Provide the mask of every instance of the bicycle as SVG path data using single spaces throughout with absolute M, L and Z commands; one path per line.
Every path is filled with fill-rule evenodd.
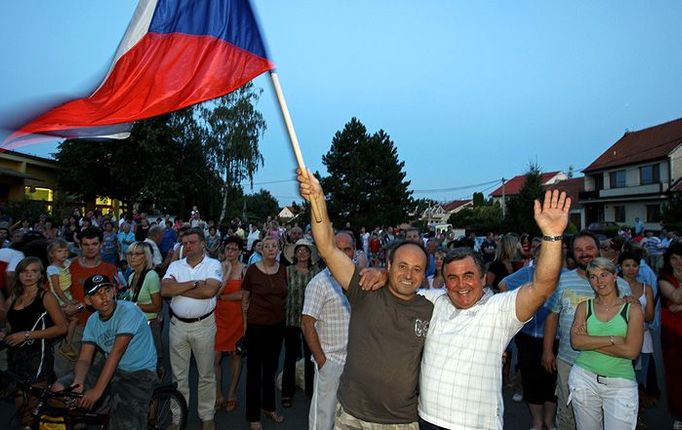
M 31 428 L 35 430 L 69 430 L 75 428 L 91 428 L 106 429 L 109 421 L 109 410 L 105 405 L 94 412 L 75 406 L 83 394 L 73 392 L 73 388 L 70 387 L 62 391 L 56 392 L 51 391 L 49 387 L 40 387 L 21 379 L 9 372 L 2 373 L 17 386 L 24 397 L 23 408 L 30 408 L 31 422 Z M 148 430 L 164 430 L 171 426 L 173 414 L 177 414 L 178 430 L 185 430 L 187 425 L 187 405 L 183 396 L 177 389 L 175 383 L 157 385 L 153 392 L 149 407 L 147 426 Z M 32 404 L 28 402 L 29 397 L 37 398 L 37 403 Z M 15 416 L 24 411 L 19 410 Z M 10 423 L 15 418 L 11 416 Z

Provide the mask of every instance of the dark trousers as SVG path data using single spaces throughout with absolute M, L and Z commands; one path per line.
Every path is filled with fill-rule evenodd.
M 284 325 L 264 326 L 248 324 L 246 333 L 247 347 L 246 409 L 246 421 L 253 422 L 260 421 L 260 410 L 275 411 L 275 379 L 284 333 Z
M 428 422 L 420 418 L 419 419 L 419 429 L 422 430 L 447 430 L 446 428 L 435 425 Z
M 311 353 L 305 341 L 303 341 L 301 328 L 292 326 L 286 326 L 285 331 L 285 353 L 282 384 L 282 398 L 292 398 L 296 388 L 295 383 L 296 379 L 295 374 L 297 360 L 301 357 L 301 346 L 303 346 L 303 355 L 305 366 L 305 394 L 312 398 L 313 390 L 314 370 L 313 363 L 310 359 Z
M 541 363 L 543 348 L 543 338 L 536 338 L 521 332 L 514 336 L 518 351 L 518 361 L 525 400 L 530 404 L 542 405 L 546 402 L 556 402 L 555 390 L 557 375 L 556 373 L 548 373 L 544 368 Z M 555 355 L 558 350 L 558 342 L 555 340 L 553 348 Z

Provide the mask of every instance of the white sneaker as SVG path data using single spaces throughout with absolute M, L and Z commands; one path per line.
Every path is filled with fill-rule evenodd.
M 512 396 L 512 400 L 516 402 L 521 402 L 523 399 L 523 395 L 520 393 L 516 393 Z

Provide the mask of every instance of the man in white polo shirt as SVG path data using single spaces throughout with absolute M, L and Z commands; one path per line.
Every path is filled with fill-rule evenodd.
M 534 211 L 535 219 L 543 235 L 543 241 L 533 281 L 513 291 L 494 295 L 490 289 L 485 289 L 485 272 L 481 256 L 469 248 L 458 248 L 450 251 L 444 260 L 443 269 L 447 293 L 434 298 L 434 308 L 427 335 L 421 365 L 419 411 L 421 430 L 462 429 L 503 429 L 502 371 L 502 354 L 511 339 L 545 302 L 555 289 L 562 263 L 562 234 L 568 222 L 570 199 L 556 190 L 546 192 L 543 206 L 536 201 Z
M 198 414 L 202 422 L 202 430 L 213 430 L 215 426 L 214 421 L 214 407 L 216 395 L 216 385 L 213 359 L 216 328 L 214 314 L 216 303 L 215 297 L 221 285 L 222 279 L 222 268 L 220 262 L 205 255 L 205 242 L 203 228 L 192 228 L 185 233 L 182 239 L 185 258 L 171 263 L 162 282 L 161 294 L 165 297 L 172 297 L 170 305 L 171 317 L 169 331 L 169 346 L 171 366 L 174 378 L 177 382 L 179 390 L 190 405 L 188 380 L 191 355 L 194 354 L 199 375 L 198 386 Z

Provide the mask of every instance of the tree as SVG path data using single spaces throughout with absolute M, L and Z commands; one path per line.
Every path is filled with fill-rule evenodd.
M 451 215 L 448 220 L 448 223 L 452 224 L 454 228 L 462 228 L 470 231 L 474 231 L 480 234 L 490 231 L 500 231 L 503 222 L 502 211 L 500 204 L 496 203 L 492 205 L 476 206 L 472 208 L 466 208 L 458 212 Z
M 382 130 L 370 135 L 363 124 L 357 118 L 353 118 L 333 137 L 330 151 L 321 158 L 327 168 L 328 176 L 321 178 L 322 185 L 327 195 L 329 213 L 335 224 L 342 225 L 348 222 L 355 226 L 365 226 L 369 228 L 379 225 L 395 225 L 407 219 L 407 212 L 412 202 L 411 193 L 408 189 L 410 181 L 405 181 L 404 162 L 399 161 L 398 154 L 393 142 L 388 134 Z
M 263 90 L 256 90 L 251 82 L 236 90 L 201 107 L 201 117 L 205 135 L 205 149 L 212 164 L 223 179 L 222 194 L 223 195 L 219 223 L 224 219 L 228 208 L 228 202 L 237 195 L 236 188 L 247 179 L 252 183 L 254 174 L 263 163 L 263 158 L 259 150 L 259 140 L 266 128 L 266 123 L 260 111 L 255 107 Z
M 60 144 L 55 158 L 61 167 L 59 181 L 61 187 L 86 200 L 92 200 L 97 196 L 104 195 L 120 200 L 129 208 L 136 202 L 142 209 L 183 214 L 187 214 L 193 205 L 197 205 L 205 219 L 219 215 L 223 220 L 230 203 L 234 205 L 242 193 L 240 182 L 251 179 L 264 160 L 258 149 L 258 140 L 265 129 L 265 122 L 260 112 L 255 109 L 260 93 L 250 83 L 234 92 L 215 100 L 135 123 L 128 140 L 68 140 Z M 229 209 L 242 211 L 240 205 Z
M 474 192 L 473 195 L 473 206 L 476 207 L 482 206 L 489 205 L 489 203 L 485 198 L 483 193 L 481 192 Z
M 258 222 L 262 222 L 266 220 L 268 216 L 272 216 L 273 218 L 278 214 L 279 210 L 278 202 L 269 191 L 262 189 L 257 193 L 245 196 L 246 215 L 250 222 L 256 221 Z
M 66 140 L 59 145 L 55 158 L 60 167 L 58 179 L 61 188 L 73 192 L 81 199 L 90 200 L 103 195 L 123 201 L 127 208 L 131 208 L 133 203 L 138 203 L 143 210 L 156 210 L 165 212 L 186 213 L 193 204 L 201 206 L 204 213 L 209 214 L 215 200 L 214 190 L 218 190 L 220 182 L 214 171 L 205 167 L 208 163 L 202 144 L 200 131 L 195 122 L 195 108 L 191 107 L 173 113 L 138 122 L 133 127 L 130 138 L 123 140 Z
M 542 184 L 542 173 L 540 168 L 537 164 L 531 163 L 525 177 L 525 182 L 518 195 L 508 198 L 505 226 L 508 231 L 515 231 L 519 233 L 528 233 L 532 236 L 536 236 L 541 233 L 534 220 L 533 213 L 534 200 L 541 199 L 544 194 L 544 188 Z

